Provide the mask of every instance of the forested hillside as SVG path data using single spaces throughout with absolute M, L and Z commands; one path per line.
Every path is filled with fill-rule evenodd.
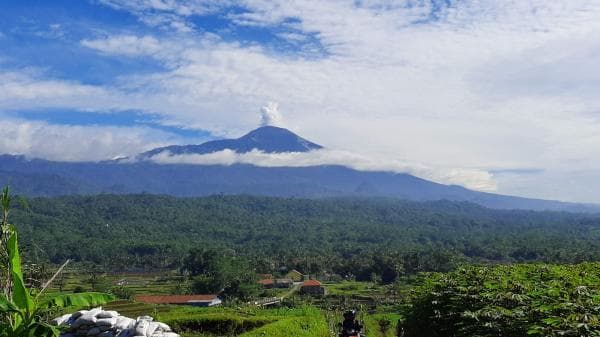
M 443 201 L 422 203 L 389 199 L 332 199 L 314 200 L 241 196 L 216 196 L 200 198 L 180 198 L 142 194 L 138 195 L 120 195 L 78 196 L 30 199 L 26 204 L 15 205 L 10 217 L 19 227 L 29 260 L 49 260 L 57 264 L 68 258 L 102 264 L 108 269 L 117 270 L 141 268 L 171 268 L 179 266 L 182 258 L 191 247 L 226 248 L 254 259 L 258 270 L 268 272 L 281 266 L 296 267 L 308 273 L 336 272 L 342 275 L 353 274 L 362 280 L 377 275 L 390 282 L 400 274 L 421 271 L 446 271 L 461 262 L 503 262 L 526 261 L 571 262 L 600 260 L 600 216 L 552 212 L 514 211 L 492 210 L 474 204 Z

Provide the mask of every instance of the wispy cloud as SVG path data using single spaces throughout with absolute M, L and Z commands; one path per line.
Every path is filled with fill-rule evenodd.
M 121 35 L 117 36 L 112 36 L 102 39 L 85 39 L 81 41 L 81 44 L 86 47 L 94 49 L 104 53 L 129 56 L 150 56 L 160 51 L 162 47 L 157 39 L 151 36 L 146 36 L 138 37 L 134 35 Z

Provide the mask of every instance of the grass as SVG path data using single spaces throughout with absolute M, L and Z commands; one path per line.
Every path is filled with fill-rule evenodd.
M 397 323 L 401 317 L 399 314 L 391 313 L 378 313 L 380 314 L 366 315 L 364 321 L 366 337 L 389 337 L 396 336 Z M 389 327 L 388 325 L 386 329 L 382 327 L 382 322 L 389 322 Z
M 267 336 L 276 337 L 280 336 L 317 337 L 329 337 L 330 333 L 325 316 L 320 310 L 314 307 L 305 306 L 297 308 L 262 309 L 254 307 L 236 308 L 200 308 L 181 306 L 158 315 L 158 319 L 172 326 L 177 331 L 188 337 L 223 336 L 237 336 L 244 337 Z
M 333 283 L 325 284 L 326 287 L 330 296 L 348 296 L 367 295 L 365 296 L 373 295 L 374 292 L 379 292 L 382 288 L 370 282 L 344 281 L 340 283 Z

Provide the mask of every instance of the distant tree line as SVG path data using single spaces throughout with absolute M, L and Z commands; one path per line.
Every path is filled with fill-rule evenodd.
M 144 194 L 140 195 L 109 195 L 36 198 L 14 208 L 12 217 L 18 225 L 27 259 L 32 262 L 60 263 L 67 259 L 100 265 L 105 270 L 175 269 L 185 267 L 191 254 L 205 250 L 229 251 L 227 256 L 246 259 L 256 272 L 267 273 L 278 272 L 280 268 L 297 269 L 310 274 L 331 274 L 363 280 L 375 280 L 385 283 L 393 282 L 399 276 L 424 271 L 447 271 L 464 262 L 486 262 L 497 263 L 538 261 L 564 263 L 600 260 L 600 216 L 571 213 L 494 210 L 468 203 L 444 201 L 422 203 L 390 199 L 324 199 L 318 200 L 240 196 L 217 196 L 198 198 L 180 198 Z M 232 268 L 239 268 L 232 259 Z

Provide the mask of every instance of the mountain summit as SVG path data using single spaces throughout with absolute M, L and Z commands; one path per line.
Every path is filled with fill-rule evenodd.
M 173 155 L 190 154 L 206 154 L 221 151 L 227 149 L 240 153 L 250 152 L 255 149 L 268 153 L 297 152 L 306 152 L 323 148 L 322 146 L 309 141 L 284 128 L 269 126 L 264 126 L 250 132 L 242 137 L 235 139 L 227 139 L 211 141 L 198 145 L 176 145 L 158 148 L 139 154 L 138 159 L 148 159 L 156 155 L 164 152 L 168 152 Z

